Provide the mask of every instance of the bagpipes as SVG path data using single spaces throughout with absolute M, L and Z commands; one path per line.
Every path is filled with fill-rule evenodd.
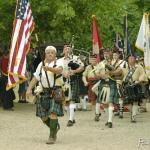
M 72 53 L 70 57 L 70 63 L 69 61 L 68 66 L 71 70 L 75 70 L 79 68 L 80 66 L 79 61 L 78 63 L 79 58 L 82 62 L 82 59 L 79 57 L 83 56 L 82 57 L 84 56 L 86 59 L 87 55 L 89 58 L 90 55 L 91 54 L 83 49 L 75 49 L 74 46 L 75 41 L 74 43 L 75 37 L 73 34 L 72 37 L 71 41 L 69 45 L 71 47 L 72 51 Z M 74 53 L 78 53 L 80 55 L 76 58 L 74 58 Z M 84 55 L 81 55 L 82 54 Z
M 68 67 L 72 68 L 71 69 L 71 70 L 75 70 L 79 68 L 80 66 L 80 64 L 76 61 L 78 60 L 73 60 L 73 59 L 68 63 Z
M 124 100 L 128 102 L 133 101 L 138 101 L 146 97 L 145 96 L 145 95 L 141 85 L 139 84 L 134 84 L 136 83 L 131 84 L 123 82 L 123 94 Z
M 79 68 L 80 66 L 78 63 L 78 57 L 75 61 L 73 57 L 74 45 L 74 35 L 72 35 L 72 40 L 71 38 L 70 46 L 72 50 L 72 53 L 70 59 L 70 63 L 69 61 L 68 66 L 71 70 L 75 70 Z
M 116 61 L 113 65 L 111 64 L 105 64 L 105 68 L 109 71 L 111 72 L 115 72 L 120 66 L 124 61 L 122 60 L 117 66 L 115 65 L 119 62 L 118 61 L 117 59 Z M 118 75 L 110 75 L 110 78 L 114 80 L 122 80 L 123 78 L 123 73 L 119 73 Z

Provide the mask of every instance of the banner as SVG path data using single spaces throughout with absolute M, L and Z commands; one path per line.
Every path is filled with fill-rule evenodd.
M 34 23 L 31 9 L 30 5 L 29 0 L 19 0 L 17 1 L 16 12 L 13 27 L 13 31 L 11 44 L 10 51 L 9 61 L 8 72 L 8 80 L 7 89 L 9 89 L 13 87 L 18 83 L 21 81 L 25 81 L 26 79 L 25 75 L 26 69 L 26 56 L 29 50 L 30 46 L 30 37 L 32 32 L 34 28 Z

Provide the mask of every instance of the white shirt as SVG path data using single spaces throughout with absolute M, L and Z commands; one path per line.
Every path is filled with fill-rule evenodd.
M 84 67 L 84 65 L 82 61 L 78 58 L 79 57 L 75 55 L 73 55 L 73 59 L 71 55 L 71 59 L 69 58 L 67 58 L 63 57 L 58 60 L 61 60 L 63 64 L 63 71 L 66 71 L 64 72 L 69 71 L 68 63 L 72 60 L 75 62 L 77 62 L 80 66 Z
M 42 61 L 38 66 L 35 73 L 34 74 L 35 78 L 39 81 L 40 81 L 40 71 L 41 73 L 41 81 L 44 88 L 48 88 L 48 85 L 46 77 L 45 72 L 42 68 L 41 70 L 42 65 Z M 54 73 L 49 71 L 47 71 L 48 78 L 50 85 L 50 87 L 53 87 L 54 83 Z M 63 67 L 62 61 L 58 60 L 56 62 L 56 67 Z M 53 67 L 54 65 L 54 61 L 50 63 L 48 64 L 49 63 L 45 63 L 45 66 Z M 62 80 L 62 77 L 61 77 L 57 79 L 55 85 L 61 86 L 60 85 L 60 83 L 58 83 L 58 80 Z

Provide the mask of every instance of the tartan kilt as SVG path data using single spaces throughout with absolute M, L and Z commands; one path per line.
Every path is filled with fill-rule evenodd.
M 49 97 L 49 96 L 42 95 L 37 98 L 36 107 L 36 116 L 40 117 L 41 118 L 46 118 L 52 113 L 54 113 L 58 116 L 64 116 L 62 104 L 56 103 L 54 99 Z M 43 102 L 46 103 L 43 105 L 49 105 L 49 109 L 47 110 L 42 107 L 41 102 L 43 98 L 47 98 L 47 100 Z
M 96 101 L 98 102 L 96 103 L 102 103 L 106 104 L 110 103 L 117 104 L 119 103 L 118 95 L 119 97 L 118 92 L 116 81 L 115 81 L 111 79 L 110 78 L 108 84 L 107 82 L 108 86 L 109 87 L 105 87 L 106 84 L 104 80 L 101 80 L 100 84 L 98 88 L 98 96 Z M 108 99 L 105 98 L 109 97 L 108 98 Z M 104 92 L 105 91 L 107 92 Z M 102 93 L 103 92 L 105 93 Z M 107 95 L 108 94 L 110 95 Z
M 79 81 L 77 77 L 76 79 L 75 79 L 70 82 L 71 88 L 71 94 L 72 96 L 71 101 L 76 102 L 74 103 L 79 103 L 80 102 L 79 93 L 80 95 L 80 90 Z

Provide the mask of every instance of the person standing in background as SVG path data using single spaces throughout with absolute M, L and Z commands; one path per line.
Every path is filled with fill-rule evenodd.
M 15 100 L 16 96 L 15 98 L 15 94 L 12 88 L 8 90 L 6 90 L 6 88 L 8 80 L 8 66 L 9 56 L 9 52 L 10 51 L 6 50 L 3 57 L 1 58 L 0 65 L 1 79 L 0 94 L 0 98 L 2 102 L 2 106 L 4 110 L 8 110 L 12 111 L 14 110 L 13 107 L 14 107 L 13 100 Z

